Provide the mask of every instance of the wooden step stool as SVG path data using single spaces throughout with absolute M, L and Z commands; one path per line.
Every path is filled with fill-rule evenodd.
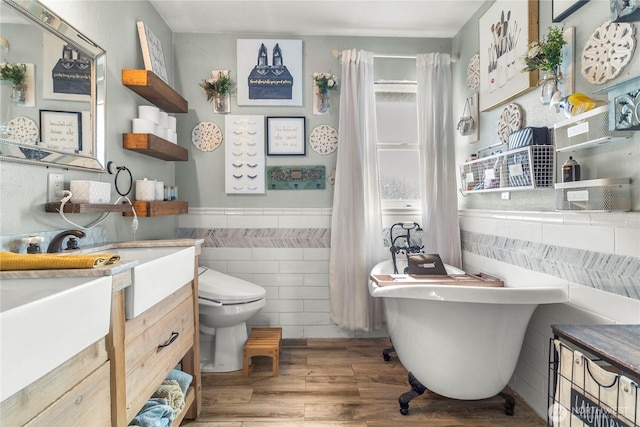
M 253 327 L 243 350 L 243 376 L 248 376 L 249 358 L 253 356 L 266 356 L 272 358 L 272 372 L 274 377 L 278 376 L 279 361 L 282 333 L 282 328 L 278 327 L 269 328 L 263 327 Z

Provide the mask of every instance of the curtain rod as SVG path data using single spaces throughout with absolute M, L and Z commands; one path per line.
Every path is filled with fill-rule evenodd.
M 373 56 L 375 58 L 398 59 L 416 59 L 418 55 L 405 55 L 383 54 L 378 54 L 374 53 Z M 331 49 L 331 56 L 335 58 L 341 57 L 341 53 L 336 49 Z M 456 62 L 459 58 L 459 54 L 451 54 L 450 56 L 452 62 Z

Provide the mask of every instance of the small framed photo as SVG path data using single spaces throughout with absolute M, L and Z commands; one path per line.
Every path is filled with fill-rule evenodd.
M 267 117 L 266 129 L 267 131 L 267 155 L 274 156 L 306 156 L 306 122 L 305 117 Z
M 40 110 L 40 138 L 41 144 L 51 149 L 60 150 L 70 152 L 82 152 L 82 112 L 57 111 L 51 110 Z

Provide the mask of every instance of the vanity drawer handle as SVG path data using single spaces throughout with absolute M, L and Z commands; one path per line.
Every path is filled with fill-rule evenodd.
M 157 351 L 159 351 L 166 347 L 167 347 L 177 340 L 179 333 L 174 331 L 174 332 L 171 333 L 171 335 L 170 339 L 163 344 L 159 344 L 157 348 Z

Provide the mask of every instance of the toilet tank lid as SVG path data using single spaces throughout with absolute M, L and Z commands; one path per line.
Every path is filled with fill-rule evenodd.
M 258 285 L 208 268 L 204 267 L 199 267 L 199 276 L 198 289 L 199 296 L 226 304 L 246 303 L 258 300 L 264 298 L 266 293 L 265 289 Z

